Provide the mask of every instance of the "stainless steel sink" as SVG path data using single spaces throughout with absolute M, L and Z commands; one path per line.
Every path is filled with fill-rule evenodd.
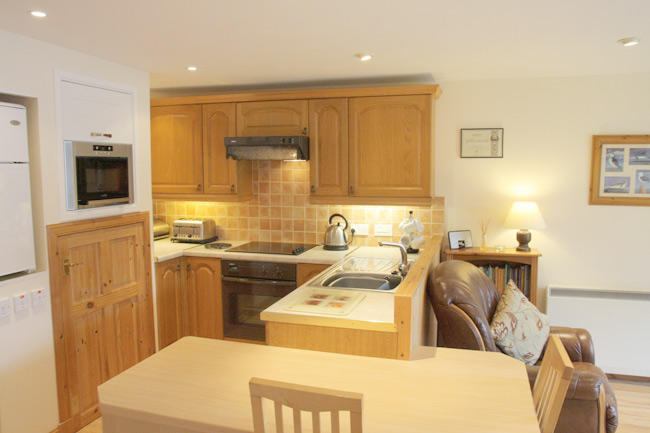
M 390 290 L 394 289 L 403 281 L 400 275 L 368 273 L 360 273 L 344 272 L 332 275 L 323 280 L 321 284 L 323 286 L 346 288 L 351 288 L 377 290 Z
M 403 280 L 403 278 L 399 273 L 398 269 L 400 262 L 399 260 L 380 258 L 356 257 L 350 257 L 345 260 L 339 265 L 313 280 L 308 285 L 315 287 L 329 287 L 343 289 L 378 291 L 385 293 L 394 293 Z

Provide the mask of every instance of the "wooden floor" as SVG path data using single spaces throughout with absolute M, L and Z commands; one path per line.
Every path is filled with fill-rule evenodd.
M 646 382 L 616 379 L 610 379 L 612 385 L 615 391 L 618 403 L 619 419 L 619 426 L 616 433 L 650 433 L 650 382 Z M 82 429 L 79 433 L 102 433 L 101 418 Z

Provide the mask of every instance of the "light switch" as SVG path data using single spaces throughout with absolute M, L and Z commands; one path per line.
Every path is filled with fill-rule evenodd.
M 393 229 L 392 224 L 375 224 L 374 227 L 374 234 L 378 236 L 392 236 L 393 232 Z
M 369 224 L 352 224 L 351 226 L 355 231 L 355 235 L 365 236 L 369 235 Z
M 46 303 L 46 294 L 44 289 L 36 289 L 32 291 L 31 290 L 31 294 L 32 306 L 33 308 L 38 306 L 43 305 Z
M 21 294 L 13 296 L 14 302 L 14 311 L 17 313 L 27 310 L 29 306 L 28 298 L 26 294 Z
M 11 300 L 8 298 L 2 298 L 4 299 L 0 299 L 0 318 L 4 318 L 10 316 L 11 312 Z

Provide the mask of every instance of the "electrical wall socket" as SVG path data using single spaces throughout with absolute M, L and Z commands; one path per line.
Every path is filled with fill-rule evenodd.
M 369 235 L 369 224 L 352 224 L 351 226 L 355 231 L 355 235 L 365 236 Z
M 0 318 L 4 318 L 10 316 L 11 312 L 11 300 L 8 298 L 2 298 L 4 299 L 0 299 Z
M 33 307 L 35 307 L 46 304 L 46 293 L 44 289 L 36 289 L 31 291 L 32 308 Z
M 26 294 L 18 294 L 20 295 L 16 295 L 13 297 L 14 303 L 14 311 L 17 313 L 27 310 L 29 306 L 28 298 Z
M 393 229 L 392 224 L 375 224 L 374 227 L 374 234 L 378 236 L 392 236 L 393 234 Z

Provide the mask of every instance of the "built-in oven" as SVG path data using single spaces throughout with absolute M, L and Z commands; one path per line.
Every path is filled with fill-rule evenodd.
M 132 146 L 128 144 L 106 144 L 76 141 L 64 141 L 64 154 L 67 210 L 133 203 L 133 177 Z
M 280 299 L 296 289 L 296 264 L 223 259 L 222 264 L 223 321 L 224 337 L 228 338 L 248 340 L 265 341 L 265 324 L 260 318 L 260 313 Z

